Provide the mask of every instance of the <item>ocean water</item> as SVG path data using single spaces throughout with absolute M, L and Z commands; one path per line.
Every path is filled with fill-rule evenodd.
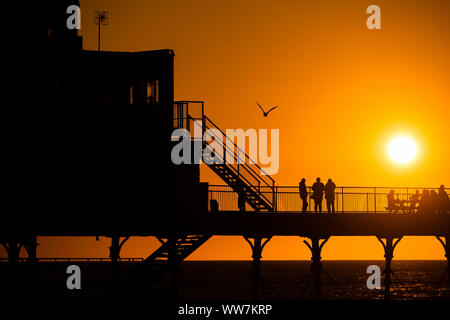
M 251 298 L 252 284 L 251 272 L 252 268 L 250 261 L 197 261 L 193 262 L 184 262 L 178 272 L 179 294 L 181 299 L 196 300 L 213 300 L 240 299 L 247 300 Z M 396 276 L 392 276 L 391 295 L 392 299 L 407 300 L 450 299 L 450 292 L 447 275 L 439 284 L 439 280 L 447 266 L 447 261 L 394 261 L 391 266 Z M 315 298 L 314 280 L 311 280 L 305 291 L 310 267 L 310 261 L 262 261 L 258 293 L 259 298 L 273 300 L 298 300 Z M 384 267 L 384 261 L 323 261 L 322 286 L 322 299 L 384 299 L 384 288 L 369 290 L 366 283 L 368 277 L 367 270 L 368 265 L 378 265 L 383 273 Z
M 251 261 L 185 261 L 180 266 L 177 273 L 178 294 L 180 301 L 249 301 L 252 297 L 252 268 Z M 36 292 L 39 298 L 45 300 L 76 299 L 99 300 L 111 298 L 111 266 L 109 262 L 63 262 L 39 262 L 37 276 L 38 288 Z M 447 274 L 440 283 L 439 280 L 447 266 L 447 261 L 404 261 L 394 260 L 391 266 L 397 277 L 392 276 L 391 295 L 392 300 L 450 300 L 450 291 Z M 261 265 L 261 277 L 258 282 L 258 298 L 262 300 L 281 301 L 291 301 L 312 300 L 316 298 L 313 278 L 306 287 L 311 261 L 263 261 Z M 384 298 L 384 288 L 369 290 L 366 285 L 367 277 L 367 266 L 378 265 L 383 271 L 384 261 L 325 261 L 321 263 L 324 270 L 322 274 L 322 299 L 327 300 L 380 300 Z M 142 292 L 123 292 L 124 299 L 154 301 L 167 301 L 169 296 L 170 276 L 165 276 L 157 285 Z M 82 290 L 67 290 L 66 283 L 67 278 L 66 267 L 72 264 L 78 264 L 82 273 Z M 140 262 L 120 262 L 121 275 L 124 275 L 137 266 Z M 7 276 L 5 264 L 0 264 L 0 280 Z

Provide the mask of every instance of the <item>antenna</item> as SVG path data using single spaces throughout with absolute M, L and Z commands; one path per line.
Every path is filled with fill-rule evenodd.
M 101 25 L 108 25 L 109 23 L 109 12 L 107 11 L 95 11 L 94 16 L 94 24 L 97 25 L 98 25 L 98 51 L 100 51 L 100 43 Z

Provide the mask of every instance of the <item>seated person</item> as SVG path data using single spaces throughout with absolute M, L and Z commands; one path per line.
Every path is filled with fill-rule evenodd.
M 389 211 L 389 213 L 392 213 L 393 209 L 396 213 L 398 211 L 399 207 L 399 202 L 400 201 L 395 199 L 395 194 L 394 190 L 391 190 L 387 196 L 388 203 L 388 207 L 387 208 Z
M 420 195 L 419 190 L 416 190 L 416 193 L 411 196 L 410 199 L 410 207 L 412 208 L 416 208 L 417 204 L 419 203 Z
M 445 213 L 449 212 L 450 206 L 450 202 L 449 197 L 445 189 L 444 185 L 441 185 L 439 189 L 438 196 L 439 200 L 438 198 L 439 205 L 438 203 L 438 212 L 441 213 Z

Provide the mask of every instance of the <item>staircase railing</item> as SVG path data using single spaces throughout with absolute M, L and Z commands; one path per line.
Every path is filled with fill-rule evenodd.
M 189 131 L 197 126 L 201 126 L 202 138 L 205 134 L 217 141 L 222 141 L 223 152 L 222 157 L 215 155 L 215 159 L 217 159 L 225 165 L 242 181 L 246 184 L 246 188 L 250 189 L 258 195 L 271 209 L 271 211 L 276 212 L 276 195 L 275 182 L 269 175 L 265 175 L 264 170 L 252 159 L 210 119 L 204 113 L 204 101 L 177 101 L 174 105 L 174 128 L 183 128 Z M 202 140 L 202 151 L 207 150 L 208 145 Z M 201 108 L 189 108 L 189 104 L 196 104 Z M 217 136 L 214 130 L 207 129 L 214 129 L 221 133 Z M 191 136 L 193 141 L 200 137 Z M 233 163 L 227 163 L 227 159 L 233 161 Z
M 222 141 L 223 153 L 222 157 L 218 157 L 221 155 L 216 155 L 219 160 L 229 167 L 239 178 L 246 182 L 247 186 L 257 193 L 260 197 L 270 205 L 274 212 L 276 207 L 275 188 L 275 182 L 269 175 L 261 175 L 254 170 L 251 166 L 253 166 L 262 173 L 265 171 L 252 159 L 210 119 L 205 114 L 203 117 L 203 132 L 212 137 L 214 137 L 215 141 Z M 217 136 L 214 130 L 207 130 L 210 129 L 215 129 L 220 132 L 221 136 Z M 234 163 L 227 163 L 226 160 L 230 160 L 230 156 Z M 271 199 L 267 198 L 267 193 L 271 194 Z M 264 194 L 261 190 L 264 189 Z

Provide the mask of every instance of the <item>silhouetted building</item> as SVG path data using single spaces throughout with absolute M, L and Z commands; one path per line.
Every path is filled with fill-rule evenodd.
M 153 215 L 159 219 L 179 214 L 201 214 L 207 211 L 207 185 L 199 183 L 199 165 L 173 165 L 170 159 L 172 144 L 170 138 L 173 127 L 174 93 L 174 52 L 170 50 L 135 52 L 103 52 L 82 50 L 82 41 L 75 31 L 66 28 L 66 7 L 79 1 L 51 0 L 32 7 L 34 19 L 19 28 L 13 28 L 7 40 L 7 60 L 3 62 L 4 70 L 1 75 L 1 105 L 6 110 L 8 167 L 7 183 L 16 199 L 16 209 L 33 217 L 56 219 L 71 222 L 66 217 L 89 220 L 98 217 L 116 218 L 130 214 Z

